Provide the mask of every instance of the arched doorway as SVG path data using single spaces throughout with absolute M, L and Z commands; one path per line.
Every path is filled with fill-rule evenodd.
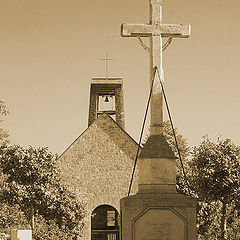
M 101 205 L 94 209 L 92 213 L 91 218 L 91 240 L 119 240 L 119 228 L 118 219 L 119 215 L 117 210 L 113 207 L 109 205 Z

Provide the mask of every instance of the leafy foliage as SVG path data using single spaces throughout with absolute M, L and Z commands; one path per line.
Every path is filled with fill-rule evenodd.
M 75 235 L 71 232 L 63 229 L 59 229 L 55 221 L 53 220 L 47 221 L 40 215 L 36 215 L 35 220 L 35 227 L 33 233 L 33 239 L 36 240 L 48 240 L 57 239 L 61 240 L 72 239 L 72 237 Z
M 3 201 L 1 201 L 0 206 L 0 239 L 10 239 L 10 230 L 14 228 L 23 229 L 27 229 L 28 227 L 28 222 L 18 205 L 12 206 Z
M 220 200 L 226 202 L 230 202 L 238 196 L 239 192 L 236 190 L 239 188 L 240 166 L 239 159 L 240 153 L 240 149 L 233 144 L 229 139 L 223 141 L 219 139 L 218 143 L 213 143 L 208 139 L 203 141 L 199 147 L 194 149 L 193 156 L 192 164 L 191 165 L 193 180 L 199 184 L 194 185 L 195 190 L 200 198 L 209 201 L 213 201 Z
M 186 161 L 190 154 L 190 147 L 188 146 L 187 139 L 184 138 L 182 134 L 180 134 L 178 129 L 176 128 L 174 128 L 174 132 L 175 132 L 178 144 L 178 145 L 182 158 Z M 164 121 L 164 135 L 169 144 L 176 156 L 178 156 L 178 152 L 177 150 L 175 141 L 172 129 L 170 122 L 171 121 Z
M 29 147 L 27 150 L 17 144 L 12 146 L 2 146 L 0 149 L 0 166 L 5 177 L 4 181 L 2 183 L 1 200 L 12 206 L 18 206 L 28 220 L 28 222 L 31 222 L 32 216 L 37 215 L 41 216 L 48 222 L 54 221 L 58 227 L 73 234 L 79 234 L 81 229 L 81 221 L 83 217 L 83 213 L 81 204 L 77 200 L 73 193 L 72 193 L 62 184 L 56 165 L 56 156 L 48 152 L 46 148 L 39 148 Z
M 230 139 L 223 140 L 219 139 L 216 144 L 208 139 L 205 139 L 200 145 L 199 147 L 195 147 L 193 151 L 193 158 L 190 163 L 191 175 L 191 183 L 192 189 L 197 197 L 200 199 L 198 212 L 199 226 L 199 235 L 209 239 L 228 239 L 231 234 L 231 239 L 237 239 L 233 225 L 239 226 L 239 221 L 235 217 L 240 215 L 239 206 L 240 200 L 240 148 L 233 144 Z

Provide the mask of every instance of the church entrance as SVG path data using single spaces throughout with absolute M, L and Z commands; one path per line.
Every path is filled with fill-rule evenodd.
M 119 228 L 118 219 L 119 215 L 117 210 L 113 207 L 109 205 L 101 205 L 94 209 L 92 213 L 91 218 L 91 240 L 119 240 Z

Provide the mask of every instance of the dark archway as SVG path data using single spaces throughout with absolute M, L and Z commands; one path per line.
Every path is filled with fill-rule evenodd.
M 101 205 L 94 209 L 92 213 L 91 218 L 91 240 L 119 240 L 119 226 L 118 221 L 119 215 L 117 210 L 113 207 L 109 205 Z

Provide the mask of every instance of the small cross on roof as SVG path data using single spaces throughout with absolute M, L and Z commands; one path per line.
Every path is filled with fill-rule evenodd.
M 108 79 L 108 61 L 113 60 L 112 58 L 108 58 L 108 54 L 106 51 L 106 57 L 102 59 L 99 60 L 104 60 L 106 63 L 106 79 Z

